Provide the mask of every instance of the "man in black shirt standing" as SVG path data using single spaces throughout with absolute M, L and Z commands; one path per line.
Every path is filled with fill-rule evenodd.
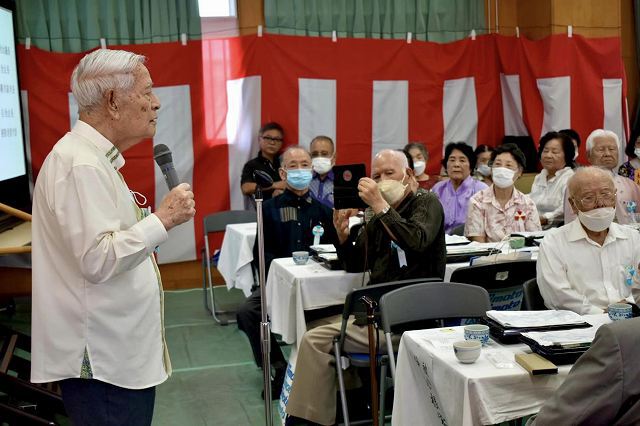
M 271 198 L 276 190 L 284 190 L 286 186 L 282 180 L 278 172 L 280 165 L 278 154 L 282 146 L 284 133 L 282 127 L 277 123 L 271 122 L 262 126 L 259 132 L 259 142 L 260 150 L 257 157 L 249 161 L 244 165 L 241 178 L 241 187 L 242 193 L 246 196 L 251 196 L 255 193 L 256 185 L 253 174 L 254 170 L 260 170 L 269 174 L 272 178 L 274 182 L 273 186 L 263 190 L 263 198 L 265 201 Z
M 340 242 L 337 248 L 340 259 L 344 261 L 348 270 L 364 270 L 365 255 L 371 271 L 371 283 L 379 283 L 414 278 L 444 277 L 446 258 L 444 231 L 444 216 L 442 207 L 435 194 L 419 192 L 414 194 L 409 184 L 414 174 L 404 153 L 392 150 L 384 150 L 376 155 L 372 165 L 372 178 L 361 178 L 358 186 L 359 196 L 369 206 L 364 217 L 372 216 L 365 225 L 349 230 L 348 219 L 356 212 L 349 210 L 340 210 L 334 212 L 334 223 Z M 340 334 L 341 318 L 337 317 L 334 322 L 307 331 L 300 342 L 293 383 L 286 410 L 289 415 L 323 425 L 335 424 L 336 406 L 336 376 L 332 342 L 334 337 Z M 347 344 L 351 352 L 368 352 L 367 329 L 350 323 L 347 327 Z M 382 352 L 385 348 L 384 337 L 380 336 L 379 346 Z
M 287 149 L 282 156 L 283 162 L 279 174 L 286 186 L 282 194 L 263 202 L 265 271 L 267 275 L 272 259 L 290 257 L 293 251 L 307 251 L 313 243 L 314 236 L 312 232 L 314 227 L 321 226 L 324 231 L 320 242 L 326 244 L 337 244 L 338 240 L 332 218 L 332 210 L 310 196 L 309 187 L 312 177 L 312 166 L 310 154 L 303 148 L 295 146 Z M 249 339 L 255 360 L 259 367 L 262 363 L 260 329 L 261 316 L 260 307 L 260 290 L 255 290 L 239 309 L 237 315 L 239 329 L 246 333 Z M 271 336 L 271 361 L 276 374 L 272 383 L 273 397 L 278 399 L 287 364 L 278 344 Z M 258 258 L 257 239 L 254 248 L 254 264 Z

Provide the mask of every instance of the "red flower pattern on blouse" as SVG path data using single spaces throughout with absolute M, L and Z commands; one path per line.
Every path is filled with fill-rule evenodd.
M 524 222 L 526 220 L 526 216 L 523 212 L 522 210 L 517 210 L 515 215 L 514 218 L 516 221 L 521 220 Z

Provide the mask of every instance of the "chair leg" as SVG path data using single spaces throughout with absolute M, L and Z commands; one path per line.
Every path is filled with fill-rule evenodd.
M 234 319 L 224 319 L 218 318 L 217 314 L 232 314 L 232 311 L 217 311 L 215 305 L 215 295 L 214 288 L 212 282 L 211 272 L 210 253 L 208 239 L 205 234 L 205 264 L 207 283 L 210 292 L 209 296 L 211 307 L 209 310 L 211 312 L 212 316 L 216 322 L 222 325 L 226 325 L 238 322 Z
M 207 284 L 206 265 L 205 256 L 205 252 L 204 247 L 201 251 L 202 259 L 201 265 L 202 269 L 202 279 L 203 297 L 203 301 L 204 307 L 206 311 L 210 312 L 209 304 L 208 303 Z
M 381 360 L 380 372 L 379 387 L 379 425 L 384 425 L 385 415 L 385 403 L 387 384 L 387 371 L 388 357 L 382 357 Z
M 339 388 L 343 417 L 343 421 L 345 426 L 350 426 L 348 408 L 346 396 L 346 390 L 344 382 L 343 370 L 340 347 L 338 337 L 335 337 L 333 343 L 334 341 L 334 353 L 336 362 L 335 362 Z

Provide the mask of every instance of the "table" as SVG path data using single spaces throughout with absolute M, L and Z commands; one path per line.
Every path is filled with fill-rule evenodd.
M 565 379 L 570 369 L 570 365 L 560 366 L 556 375 L 532 376 L 514 361 L 514 353 L 531 352 L 528 346 L 522 344 L 504 345 L 491 340 L 488 346 L 483 348 L 480 358 L 474 364 L 463 364 L 457 361 L 451 347 L 452 341 L 463 340 L 463 327 L 446 328 L 405 332 L 401 340 L 397 361 L 392 426 L 421 424 L 430 425 L 443 424 L 440 419 L 445 419 L 447 425 L 466 425 L 495 424 L 535 414 Z M 595 326 L 610 322 L 608 316 L 604 315 L 585 315 L 584 319 Z M 514 365 L 510 368 L 498 368 L 490 360 L 491 356 L 507 357 Z
M 220 273 L 225 280 L 228 289 L 237 288 L 242 290 L 247 298 L 251 293 L 251 289 L 254 284 L 254 278 L 251 263 L 253 259 L 253 248 L 256 237 L 257 229 L 257 225 L 254 223 L 234 224 L 227 225 L 220 252 L 217 268 Z
M 270 316 L 272 332 L 281 335 L 284 342 L 298 345 L 306 329 L 304 311 L 342 304 L 350 290 L 361 287 L 363 282 L 363 273 L 348 273 L 343 270 L 329 270 L 312 259 L 305 265 L 296 265 L 290 257 L 272 260 L 268 276 L 266 291 L 268 312 Z M 369 282 L 367 277 L 364 281 Z
M 531 260 L 537 260 L 539 249 L 539 247 L 526 247 L 519 249 L 510 249 L 508 243 L 502 244 L 493 242 L 489 243 L 481 243 L 473 242 L 464 247 L 467 247 L 477 249 L 492 249 L 500 246 L 501 253 L 520 252 L 531 252 Z M 445 267 L 445 272 L 444 281 L 449 282 L 452 274 L 458 268 L 470 266 L 469 262 L 460 262 L 458 263 L 447 263 Z

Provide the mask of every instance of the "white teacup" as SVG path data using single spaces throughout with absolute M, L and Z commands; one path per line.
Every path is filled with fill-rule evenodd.
M 304 265 L 308 262 L 309 258 L 309 252 L 307 251 L 293 251 L 292 256 L 293 260 L 296 265 Z
M 476 361 L 480 355 L 481 351 L 482 343 L 478 340 L 466 340 L 462 341 L 458 341 L 453 344 L 454 353 L 459 361 L 463 363 L 472 363 Z
M 477 340 L 481 342 L 483 346 L 488 344 L 490 333 L 489 327 L 487 325 L 477 324 L 469 325 L 464 327 L 464 336 L 465 340 Z
M 625 303 L 614 303 L 609 305 L 607 310 L 608 312 L 609 318 L 613 321 L 632 318 L 632 305 Z

